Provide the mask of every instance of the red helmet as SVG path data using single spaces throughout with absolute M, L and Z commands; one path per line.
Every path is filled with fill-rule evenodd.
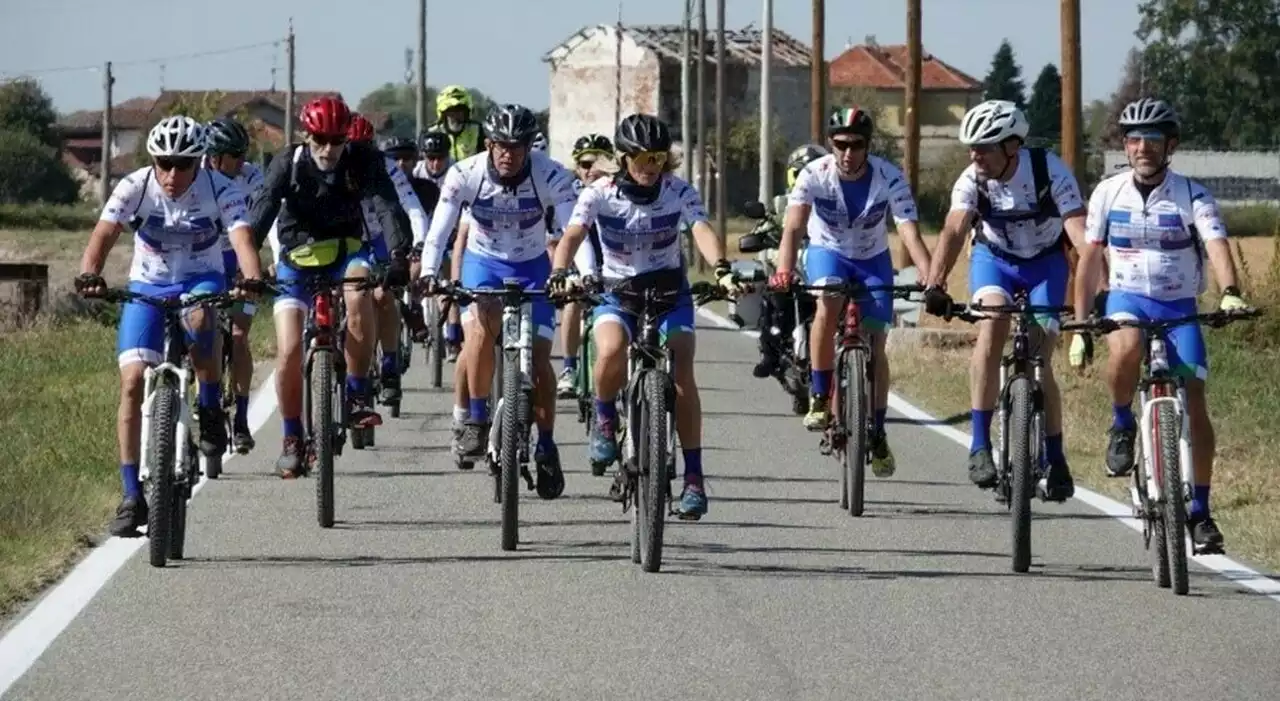
M 359 114 L 353 114 L 347 132 L 347 136 L 350 141 L 357 142 L 372 142 L 375 136 L 375 131 L 371 122 L 366 118 Z
M 349 108 L 341 98 L 330 96 L 324 96 L 308 102 L 301 111 L 301 123 L 304 130 L 313 135 L 334 137 L 346 135 L 352 120 L 352 114 Z

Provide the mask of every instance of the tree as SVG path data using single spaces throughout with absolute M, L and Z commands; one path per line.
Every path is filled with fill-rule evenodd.
M 1144 0 L 1139 6 L 1140 23 L 1136 34 L 1146 45 L 1143 55 L 1148 93 L 1170 101 L 1180 113 L 1184 144 L 1222 148 L 1270 147 L 1280 143 L 1280 44 L 1280 4 L 1272 0 L 1222 0 L 1210 3 L 1187 0 Z
M 55 127 L 57 116 L 52 100 L 35 80 L 21 78 L 0 84 L 0 129 L 17 131 L 32 134 L 44 145 L 55 148 L 60 145 L 60 138 Z
M 246 160 L 259 161 L 263 148 L 263 140 L 259 138 L 262 131 L 256 127 L 246 108 L 242 107 L 229 114 L 221 113 L 220 108 L 226 94 L 221 91 L 209 91 L 195 96 L 182 94 L 170 103 L 162 115 L 157 116 L 156 121 L 164 117 L 179 115 L 186 116 L 204 124 L 221 117 L 229 117 L 238 121 L 245 126 L 251 137 L 250 148 L 246 155 Z M 134 153 L 134 161 L 140 167 L 150 165 L 152 159 L 146 149 L 146 138 L 138 140 Z
M 1001 43 L 993 58 L 990 71 L 983 82 L 984 99 L 989 100 L 996 99 L 1012 101 L 1020 107 L 1025 106 L 1025 86 L 1021 78 L 1021 69 L 1017 64 L 1011 44 L 1005 39 Z
M 388 114 L 392 121 L 392 135 L 405 138 L 412 138 L 416 122 L 416 89 L 411 85 L 388 82 L 370 92 L 359 101 L 356 111 L 365 112 L 382 112 Z M 481 121 L 494 103 L 490 98 L 477 89 L 469 88 L 473 103 L 472 120 Z M 428 127 L 436 122 L 435 104 L 437 89 L 428 85 L 426 99 Z
M 1025 111 L 1030 124 L 1032 136 L 1048 141 L 1057 142 L 1061 137 L 1061 114 L 1062 104 L 1061 75 L 1054 64 L 1050 63 L 1045 65 L 1035 81 L 1031 98 Z
M 1098 135 L 1103 145 L 1113 148 L 1121 148 L 1123 134 L 1117 122 L 1125 106 L 1143 96 L 1143 53 L 1137 49 L 1131 49 L 1127 56 L 1120 83 L 1108 102 L 1106 121 Z
M 56 149 L 45 144 L 37 135 L 30 132 L 4 128 L 0 133 L 0 204 L 42 202 L 65 204 L 74 203 L 79 197 L 79 186 L 59 157 Z

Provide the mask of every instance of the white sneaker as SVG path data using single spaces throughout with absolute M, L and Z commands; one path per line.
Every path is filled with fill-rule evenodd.
M 576 396 L 576 371 L 566 367 L 561 373 L 558 379 L 557 386 L 557 393 L 559 398 L 564 399 L 572 398 Z

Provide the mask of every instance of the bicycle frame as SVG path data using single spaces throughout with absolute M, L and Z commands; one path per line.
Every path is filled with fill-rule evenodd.
M 499 383 L 495 386 L 499 391 L 491 416 L 501 416 L 502 408 L 509 397 L 524 396 L 532 398 L 532 387 L 534 328 L 532 318 L 532 302 L 523 294 L 523 290 L 518 282 L 504 281 L 504 291 L 501 297 L 503 306 L 501 320 L 499 344 L 503 356 L 501 362 L 507 362 L 506 356 L 513 352 L 516 356 L 519 370 L 520 386 L 518 394 L 509 394 L 511 388 L 502 387 L 499 374 Z M 501 449 L 499 431 L 489 431 L 488 455 L 496 475 L 496 466 L 500 465 Z M 528 436 L 531 426 L 523 426 L 526 435 L 521 439 L 518 460 L 522 466 L 528 463 L 529 456 L 529 443 Z M 495 361 L 495 369 L 502 367 Z
M 335 380 L 337 384 L 338 401 L 336 405 L 339 415 L 337 423 L 335 455 L 340 455 L 347 435 L 346 369 L 344 349 L 345 323 L 345 306 L 341 299 L 335 299 L 336 293 L 334 289 L 324 289 L 314 293 L 312 307 L 308 314 L 303 331 L 304 362 L 303 375 L 309 380 L 302 383 L 302 414 L 304 422 L 304 439 L 309 446 L 313 443 L 316 429 L 312 424 L 311 409 L 313 399 L 310 378 L 316 354 L 320 352 L 332 353 Z
M 187 472 L 176 468 L 181 465 L 186 465 L 189 458 L 191 427 L 194 423 L 189 400 L 190 388 L 194 374 L 183 366 L 187 351 L 181 310 L 173 311 L 165 310 L 165 337 L 163 362 L 155 367 L 147 367 L 144 371 L 144 385 L 141 409 L 141 453 L 143 457 L 139 472 L 143 482 L 149 478 L 153 459 L 149 442 L 151 415 L 159 382 L 171 381 L 177 385 L 179 413 L 176 428 L 174 475 L 176 484 L 187 485 Z
M 1149 370 L 1139 384 L 1139 393 L 1141 409 L 1140 424 L 1142 456 L 1141 466 L 1143 473 L 1140 478 L 1136 476 L 1130 491 L 1136 511 L 1145 512 L 1146 503 L 1162 505 L 1164 501 L 1162 484 L 1169 476 L 1167 471 L 1170 466 L 1162 465 L 1155 444 L 1157 425 L 1156 417 L 1161 404 L 1171 405 L 1179 424 L 1179 456 L 1178 477 L 1181 481 L 1183 500 L 1190 500 L 1193 480 L 1193 467 L 1190 437 L 1190 419 L 1187 411 L 1185 381 L 1171 371 L 1168 360 L 1167 343 L 1162 332 L 1148 331 L 1146 335 L 1144 365 Z M 1140 493 L 1139 488 L 1145 482 L 1145 494 Z
M 1045 428 L 1044 424 L 1043 371 L 1043 360 L 1040 354 L 1031 352 L 1030 327 L 1035 319 L 1033 310 L 1029 305 L 1026 291 L 1019 291 L 1014 294 L 1013 306 L 1025 306 L 1020 312 L 1013 315 L 1011 331 L 1012 349 L 1001 357 L 999 373 L 999 384 L 1000 392 L 997 402 L 998 425 L 1000 429 L 1000 450 L 997 467 L 1003 481 L 1009 472 L 1008 455 L 1009 388 L 1013 379 L 1020 376 L 1029 376 L 1032 384 L 1032 464 L 1035 471 L 1043 471 Z
M 671 351 L 661 340 L 659 330 L 658 315 L 653 313 L 653 306 L 665 296 L 646 288 L 640 310 L 637 337 L 629 344 L 627 366 L 628 380 L 625 390 L 625 400 L 627 429 L 622 448 L 624 468 L 632 479 L 640 475 L 640 467 L 635 442 L 640 432 L 638 406 L 641 396 L 640 385 L 647 375 L 660 373 L 665 384 L 664 395 L 667 399 L 667 479 L 673 479 L 674 472 L 676 432 L 674 418 L 674 388 L 670 374 L 672 363 Z M 668 500 L 672 495 L 668 489 Z

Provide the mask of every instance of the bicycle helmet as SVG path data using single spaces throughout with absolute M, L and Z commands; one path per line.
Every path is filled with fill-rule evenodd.
M 495 142 L 530 144 L 540 131 L 534 114 L 526 107 L 514 104 L 495 105 L 487 115 L 484 125 L 486 137 Z
M 843 134 L 852 134 L 861 136 L 870 141 L 874 129 L 874 124 L 870 114 L 856 106 L 838 108 L 833 111 L 828 120 L 828 137 Z
M 1132 129 L 1151 128 L 1158 130 L 1169 136 L 1175 137 L 1179 135 L 1180 129 L 1180 123 L 1178 115 L 1170 105 L 1163 100 L 1151 98 L 1143 98 L 1127 104 L 1118 119 L 1118 125 L 1127 131 Z
M 441 89 L 436 98 L 437 117 L 441 117 L 449 109 L 456 107 L 463 107 L 470 111 L 474 109 L 472 98 L 466 89 L 458 85 L 450 85 Z
M 197 157 L 205 153 L 206 147 L 206 131 L 204 126 L 190 117 L 176 115 L 162 118 L 149 132 L 146 146 L 148 154 L 154 157 L 174 157 L 178 158 Z
M 246 129 L 238 121 L 228 118 L 219 118 L 210 122 L 206 127 L 207 146 L 206 150 L 209 155 L 230 155 L 241 156 L 247 152 L 250 146 L 250 138 Z
M 433 131 L 422 134 L 420 145 L 420 149 L 424 155 L 431 156 L 449 156 L 451 147 L 451 139 L 446 133 Z
M 828 150 L 819 144 L 808 144 L 797 148 L 787 157 L 788 165 L 786 173 L 787 183 L 787 190 L 791 190 L 794 186 L 800 172 L 810 163 L 829 154 Z
M 304 130 L 309 134 L 332 137 L 345 136 L 351 123 L 352 113 L 344 101 L 338 97 L 324 96 L 308 102 L 302 109 L 300 122 Z
M 572 156 L 575 161 L 582 156 L 590 154 L 595 154 L 612 157 L 614 153 L 613 144 L 608 137 L 597 133 L 592 133 L 583 136 L 576 140 L 573 146 Z
M 628 155 L 644 152 L 668 152 L 672 146 L 672 138 L 668 126 L 661 120 L 654 116 L 646 114 L 633 114 L 623 119 L 619 124 L 615 133 L 615 143 L 619 152 Z
M 403 154 L 411 156 L 416 156 L 418 151 L 417 143 L 413 140 L 408 138 L 392 137 L 382 141 L 381 150 L 388 156 L 394 156 L 398 154 Z
M 361 114 L 353 113 L 347 132 L 347 136 L 350 141 L 357 142 L 372 142 L 375 137 L 375 131 L 371 122 Z
M 530 145 L 531 150 L 545 153 L 548 147 L 548 143 L 546 137 L 542 132 L 538 132 L 534 137 Z
M 997 144 L 1013 137 L 1026 140 L 1031 126 L 1023 112 L 1014 102 L 1003 100 L 988 100 L 972 108 L 964 115 L 959 131 L 959 141 L 968 146 Z

